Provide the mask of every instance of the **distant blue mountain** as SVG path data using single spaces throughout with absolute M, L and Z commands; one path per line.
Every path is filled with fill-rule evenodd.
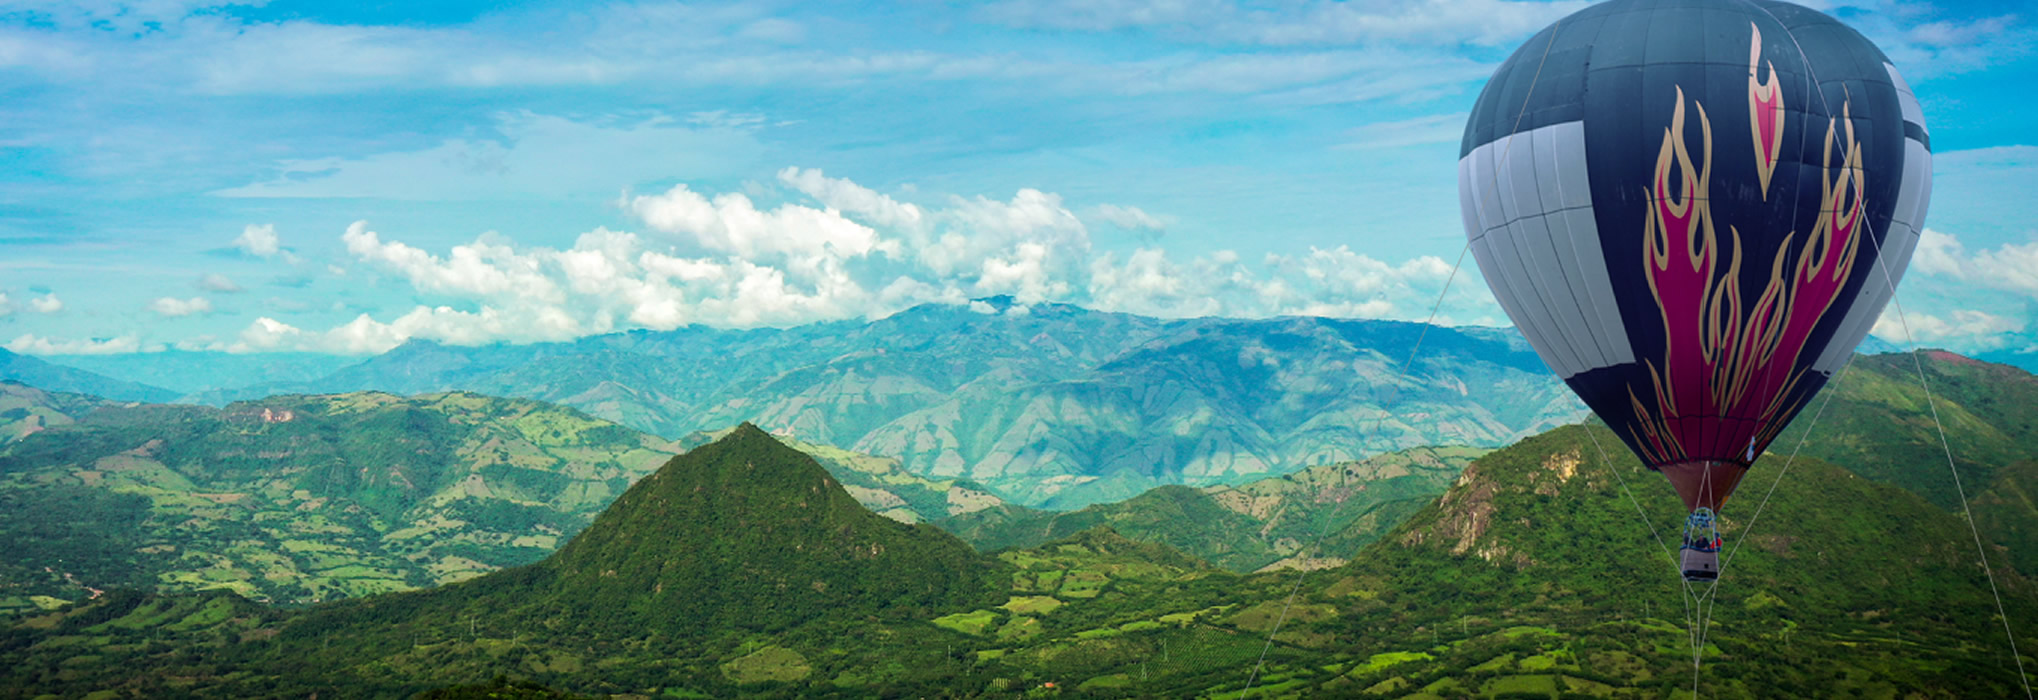
M 114 378 L 84 370 L 51 363 L 35 357 L 17 354 L 0 348 L 0 380 L 11 380 L 44 390 L 83 394 L 125 401 L 163 402 L 176 398 L 178 393 L 168 389 Z
M 233 389 L 265 383 L 310 381 L 330 374 L 344 367 L 361 362 L 365 358 L 301 352 L 233 354 L 222 351 L 171 351 L 109 355 L 71 355 L 46 358 L 50 362 L 86 370 L 118 379 L 161 387 L 185 394 L 212 390 Z
M 555 343 L 458 347 L 418 340 L 315 379 L 194 393 L 190 399 L 215 404 L 279 393 L 333 393 L 374 390 L 406 394 L 454 389 L 553 401 L 671 439 L 747 421 L 782 434 L 900 460 L 906 470 L 929 478 L 969 478 L 1025 505 L 1065 508 L 1121 499 L 1160 485 L 1234 483 L 1431 443 L 1497 446 L 1578 418 L 1584 410 L 1511 328 L 1424 328 L 1413 323 L 1293 317 L 1269 319 L 1162 319 L 1055 304 L 1022 305 L 1002 296 L 967 305 L 923 305 L 874 321 L 836 321 L 786 329 L 634 331 Z M 1397 374 L 1420 337 L 1423 345 L 1407 378 Z

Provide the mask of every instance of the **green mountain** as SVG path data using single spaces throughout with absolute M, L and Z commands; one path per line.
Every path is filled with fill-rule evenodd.
M 938 642 L 957 635 L 927 621 L 941 614 L 1003 602 L 1001 566 L 933 526 L 903 524 L 863 509 L 816 461 L 746 424 L 718 441 L 674 458 L 632 487 L 572 542 L 542 562 L 427 591 L 357 599 L 311 610 L 281 625 L 273 643 L 249 652 L 260 667 L 289 669 L 298 689 L 334 688 L 353 694 L 406 694 L 431 682 L 477 682 L 508 671 L 570 681 L 577 688 L 605 692 L 652 687 L 728 692 L 742 684 L 819 683 L 818 687 L 858 688 L 874 683 L 906 687 L 955 674 Z
M 1845 465 L 1857 475 L 1904 487 L 1947 509 L 1957 509 L 1960 500 L 1947 469 L 1947 457 L 1917 372 L 1921 363 L 1969 498 L 1996 480 L 1997 470 L 2025 460 L 2038 459 L 2038 377 L 2014 367 L 1975 360 L 1944 351 L 1921 351 L 1915 358 L 1910 352 L 1858 357 L 1771 446 L 1772 454 L 1760 466 L 1779 466 L 1809 429 L 1802 454 Z M 1829 392 L 1833 398 L 1815 425 L 1812 419 Z M 1751 474 L 1750 482 L 1762 480 Z
M 1678 503 L 1666 484 L 1623 451 L 1604 461 L 1594 444 L 1619 444 L 1602 428 L 1569 427 L 1524 441 L 1476 461 L 1447 493 L 1345 567 L 1313 580 L 1298 607 L 1319 612 L 1297 618 L 1291 633 L 1301 649 L 1278 648 L 1266 682 L 1296 692 L 1427 692 L 1437 695 L 1571 692 L 1598 695 L 1635 687 L 1651 695 L 1692 688 L 1692 647 L 1680 614 L 1681 584 L 1669 557 L 1623 493 L 1622 478 L 1654 526 L 1675 545 Z M 1838 694 L 1892 696 L 1911 694 L 2006 697 L 2021 690 L 2008 666 L 2008 650 L 1964 522 L 1911 492 L 1863 479 L 1817 459 L 1801 459 L 1756 523 L 1750 521 L 1753 500 L 1730 503 L 1724 536 L 1739 545 L 1710 604 L 1710 632 L 1698 681 L 1705 694 L 1764 697 Z M 2012 571 L 1996 572 L 2016 628 L 2028 630 L 2038 618 L 2032 579 Z M 1370 659 L 1364 667 L 1329 670 L 1305 641 L 1313 637 Z
M 1049 304 L 1024 305 L 1003 297 L 959 305 L 925 305 L 870 322 L 833 322 L 786 329 L 636 331 L 555 343 L 453 347 L 417 340 L 319 379 L 196 393 L 191 399 L 213 404 L 276 393 L 325 393 L 376 390 L 403 394 L 454 389 L 556 402 L 637 429 L 673 438 L 747 421 L 800 439 L 899 460 L 904 471 L 935 480 L 967 479 L 1019 504 L 1060 509 L 1121 500 L 1158 486 L 1231 484 L 1423 445 L 1458 444 L 1493 447 L 1578 419 L 1583 408 L 1512 331 L 1312 318 L 1166 320 Z M 1407 377 L 1399 371 L 1420 338 L 1422 347 Z
M 538 560 L 588 524 L 613 498 L 675 451 L 671 444 L 573 411 L 526 400 L 453 393 L 404 398 L 374 393 L 328 396 L 285 396 L 217 408 L 155 404 L 120 404 L 8 385 L 0 388 L 7 414 L 24 411 L 43 428 L 0 449 L 0 572 L 0 607 L 24 607 L 33 595 L 72 600 L 116 587 L 186 590 L 226 588 L 258 600 L 299 603 L 434 585 Z
M 780 443 L 746 423 L 721 440 L 676 458 L 629 490 L 585 532 L 526 575 L 546 579 L 532 588 L 535 595 L 549 589 L 560 605 L 592 615 L 637 616 L 652 629 L 709 629 L 729 627 L 776 631 L 824 614 L 900 615 L 981 599 L 988 571 L 968 546 L 932 526 L 904 524 L 878 516 L 859 504 L 812 458 Z
M 1263 321 L 1204 321 L 1127 351 L 1094 369 L 1063 380 L 1018 385 L 986 383 L 964 387 L 947 400 L 893 420 L 850 445 L 857 451 L 898 456 L 914 471 L 971 478 L 1018 503 L 1061 509 L 1123 499 L 1166 484 L 1208 485 L 1234 483 L 1431 443 L 1494 446 L 1576 419 L 1577 401 L 1525 349 L 1456 329 L 1436 329 L 1423 340 L 1421 355 L 1405 377 L 1398 370 L 1423 330 L 1416 324 L 1288 318 Z
M 1229 486 L 1204 487 L 1164 486 L 1120 502 L 1094 505 L 1072 512 L 1043 511 L 1017 506 L 994 507 L 937 522 L 982 550 L 1037 546 L 1050 540 L 1104 525 L 1135 540 L 1158 542 L 1240 573 L 1272 568 L 1323 568 L 1339 564 L 1441 494 L 1472 460 L 1488 451 L 1480 448 L 1417 448 L 1352 462 L 1313 467 L 1288 475 Z M 1308 552 L 1302 551 L 1321 537 L 1321 546 Z
M 858 453 L 828 445 L 806 442 L 784 434 L 773 434 L 774 439 L 815 459 L 863 506 L 884 516 L 907 523 L 930 522 L 941 524 L 943 519 L 1006 506 L 1004 501 L 982 486 L 960 479 L 929 479 L 904 471 L 898 460 Z M 719 440 L 737 428 L 697 432 L 677 441 L 681 448 L 690 449 Z
M 10 381 L 59 392 L 91 395 L 126 401 L 166 402 L 178 397 L 178 392 L 162 388 L 113 378 L 87 371 L 48 362 L 35 357 L 18 354 L 0 347 L 0 381 Z
M 259 600 L 298 603 L 445 583 L 548 556 L 634 481 L 677 450 L 701 446 L 734 430 L 697 433 L 673 444 L 565 409 L 526 400 L 443 393 L 403 399 L 382 394 L 274 398 L 216 409 L 185 405 L 130 404 L 0 382 L 0 535 L 22 536 L 23 547 L 0 556 L 0 584 L 20 589 L 0 596 L 0 610 L 48 605 L 120 586 L 172 591 L 225 587 Z M 862 505 L 908 524 L 1004 505 L 994 494 L 964 480 L 933 480 L 906 473 L 894 460 L 783 438 L 821 462 Z M 7 445 L 32 434 L 31 444 Z
M 72 423 L 85 414 L 102 406 L 114 405 L 118 402 L 87 395 L 46 391 L 13 381 L 0 381 L 0 447 L 49 428 Z
M 1991 556 L 2001 556 L 2018 570 L 2032 576 L 2038 576 L 2038 538 L 2038 461 L 2023 461 L 1997 471 L 1995 480 L 1972 499 L 1971 506 L 1979 531 L 1993 543 Z

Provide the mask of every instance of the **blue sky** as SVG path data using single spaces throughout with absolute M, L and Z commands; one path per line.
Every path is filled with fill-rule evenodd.
M 1488 73 L 1523 38 L 1585 2 L 1232 0 L 1007 0 L 992 2 L 501 3 L 497 2 L 0 2 L 0 346 L 43 355 L 194 349 L 376 353 L 414 336 L 454 343 L 552 340 L 632 328 L 777 325 L 883 315 L 914 304 L 1002 294 L 1163 316 L 1304 314 L 1424 319 L 1462 246 L 1454 163 L 1464 117 Z M 2038 6 L 1863 1 L 1820 6 L 1864 31 L 1893 57 L 1923 99 L 1939 159 L 1928 233 L 1900 296 L 1920 342 L 1972 351 L 2038 346 L 2038 225 L 2028 213 L 2037 176 Z M 1445 323 L 1506 324 L 1467 260 L 1441 310 Z

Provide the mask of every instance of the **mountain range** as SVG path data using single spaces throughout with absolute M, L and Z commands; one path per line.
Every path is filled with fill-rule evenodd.
M 0 498 L 62 510 L 62 528 L 22 529 L 21 513 L 0 513 L 0 526 L 38 545 L 10 561 L 27 568 L 0 579 L 26 588 L 0 598 L 0 608 L 76 598 L 89 588 L 136 584 L 177 591 L 224 585 L 265 600 L 304 601 L 443 583 L 545 556 L 663 455 L 709 443 L 729 431 L 701 431 L 670 443 L 567 409 L 469 394 L 422 395 L 408 400 L 377 393 L 270 399 L 218 408 L 130 403 L 0 383 L 0 440 L 39 437 L 0 451 Z M 877 457 L 779 434 L 777 438 L 818 459 L 860 504 L 902 522 L 932 522 L 984 550 L 1028 547 L 1104 524 L 1134 539 L 1161 542 L 1234 571 L 1338 565 L 1447 487 L 1481 448 L 1418 448 L 1236 484 L 1158 487 L 1131 498 L 1063 513 L 1007 502 L 996 489 L 962 478 L 931 478 L 912 473 L 897 458 Z M 1915 491 L 1945 508 L 1959 507 L 1928 415 L 1915 369 L 1925 367 L 1972 502 L 2007 537 L 2038 524 L 2038 513 L 2017 475 L 2038 455 L 2030 437 L 2038 380 L 2015 369 L 1927 352 L 1915 366 L 1910 355 L 1860 356 L 1833 384 L 1830 404 L 1793 428 L 1754 472 L 1740 501 L 1752 504 L 1770 480 L 1790 470 L 1799 431 L 1812 428 L 1801 455 L 1855 465 L 1858 474 Z M 342 433 L 388 434 L 410 430 L 440 443 L 495 444 L 496 450 L 456 447 L 447 461 L 419 460 L 433 495 L 392 497 L 388 485 L 369 479 L 304 481 L 299 473 L 324 473 L 326 460 L 353 465 L 383 459 L 373 440 L 338 440 Z M 260 431 L 234 429 L 234 417 L 268 412 L 327 421 L 322 448 L 304 449 L 305 434 L 283 421 Z M 303 507 L 341 513 L 335 522 L 243 537 L 246 523 L 218 529 L 219 519 L 288 520 Z M 615 475 L 587 484 L 546 473 L 545 459 L 611 460 L 634 454 Z M 268 472 L 220 470 L 203 446 L 225 441 L 221 452 L 274 455 Z M 71 571 L 32 572 L 51 563 L 29 554 L 70 551 Z M 567 424 L 564 433 L 533 430 L 532 423 Z M 1318 536 L 1327 539 L 1315 553 L 1301 550 Z M 403 513 L 384 513 L 391 502 L 410 504 Z M 97 470 L 102 465 L 136 465 L 137 469 Z
M 275 381 L 186 393 L 179 401 L 215 405 L 276 395 L 380 391 L 403 395 L 457 390 L 548 401 L 671 440 L 748 421 L 775 433 L 897 460 L 907 472 L 933 479 L 968 479 L 1022 505 L 1060 509 L 1121 500 L 1157 486 L 1231 484 L 1406 448 L 1442 444 L 1494 447 L 1578 419 L 1584 409 L 1512 330 L 1298 317 L 1266 319 L 1161 319 L 1054 304 L 1025 305 L 1000 296 L 963 305 L 923 305 L 874 321 L 829 322 L 785 329 L 728 330 L 698 327 L 592 336 L 571 342 L 457 347 L 417 340 L 312 380 Z M 189 355 L 154 362 L 97 360 L 84 363 L 123 376 L 162 377 L 141 369 L 196 363 Z M 74 386 L 36 384 L 46 389 L 82 391 Z M 279 357 L 270 364 L 304 368 Z

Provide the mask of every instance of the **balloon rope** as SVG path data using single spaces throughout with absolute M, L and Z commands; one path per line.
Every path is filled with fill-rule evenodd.
M 1881 252 L 1880 242 L 1872 235 L 1867 238 L 1876 246 L 1878 266 L 1889 285 L 1893 303 L 1911 349 L 1910 353 L 1934 423 L 1975 547 L 2016 665 L 2019 678 L 2028 698 L 2033 698 L 2033 690 L 2023 664 L 2009 620 L 1986 555 L 1986 551 L 1962 485 L 1952 450 L 1943 427 L 1917 345 L 1896 292 L 1894 279 Z
M 1277 634 L 1289 613 L 1291 606 L 1312 569 L 1308 568 L 1308 563 L 1306 559 L 1300 562 L 1303 568 L 1290 592 L 1287 596 L 1277 620 L 1270 629 L 1267 639 L 1251 673 L 1245 688 L 1240 695 L 1241 699 L 1250 695 Z M 1408 356 L 1395 376 L 1399 379 L 1405 379 L 1429 330 L 1433 325 L 1441 306 L 1470 246 L 1469 239 L 1460 252 L 1450 274 Z M 1338 499 L 1319 533 L 1309 546 L 1297 551 L 1305 555 L 1312 549 L 1320 550 L 1321 543 L 1336 521 L 1336 517 L 1349 498 Z M 1383 406 L 1380 421 L 1384 422 L 1387 412 Z
M 1678 565 L 1676 558 L 1653 524 L 1639 504 L 1638 500 L 1634 497 L 1620 472 L 1611 464 L 1611 460 L 1601 444 L 1597 439 L 1597 435 L 1588 423 L 1584 428 L 1599 453 L 1604 466 L 1615 475 L 1620 484 L 1622 490 L 1636 510 L 1638 517 L 1647 527 L 1674 566 Z
M 1680 601 L 1684 610 L 1682 618 L 1686 626 L 1687 639 L 1695 650 L 1701 649 L 1693 608 L 1694 599 L 1703 604 L 1702 598 L 1694 595 L 1689 581 L 1683 577 L 1678 559 L 1661 537 L 1653 523 L 1632 493 L 1619 469 L 1614 466 L 1591 426 L 1586 424 L 1585 429 L 1599 454 L 1603 465 L 1616 477 L 1624 494 L 1636 511 L 1638 519 L 1646 526 L 1672 564 L 1672 571 L 1680 587 Z M 1697 696 L 1698 675 L 1694 670 L 1694 697 Z
M 1720 566 L 1713 582 L 1698 599 L 1703 610 L 1699 626 L 1699 641 L 1697 648 L 1701 650 L 1709 637 L 1710 623 L 1718 602 L 1715 594 L 1719 585 L 1740 547 L 1752 534 L 1761 514 L 1777 488 L 1785 477 L 1837 392 L 1829 390 L 1797 444 L 1760 502 L 1748 525 L 1739 535 Z M 1858 354 L 1852 354 L 1834 378 L 1834 384 L 1848 372 Z M 1703 607 L 1709 598 L 1713 607 L 1707 608 Z
M 2034 698 L 2032 685 L 2025 672 L 2010 623 L 1986 557 L 1986 553 L 1961 484 L 1950 445 L 1946 437 L 1913 336 L 1896 290 L 1896 284 L 1882 253 L 1879 240 L 1872 235 L 1867 238 L 1875 246 L 1877 264 L 1884 276 L 1907 341 L 1910 345 L 1915 367 L 1949 467 L 1983 569 L 2017 668 L 2020 681 L 2028 699 Z M 1808 56 L 1806 60 L 1807 82 L 1809 90 L 1818 96 L 1826 114 L 1831 118 L 1832 112 L 1824 91 L 1820 89 Z M 1790 38 L 1801 56 L 1806 56 L 1801 45 L 1786 25 L 1785 35 Z M 1757 5 L 1757 10 L 1775 20 L 1775 16 L 1766 8 Z M 1809 129 L 1800 129 L 1801 143 L 1808 137 Z M 1812 115 L 1807 110 L 1803 117 L 1808 127 Z M 1798 193 L 1800 199 L 1804 191 L 1800 189 Z
M 1311 570 L 1303 561 L 1304 568 L 1287 597 L 1281 611 L 1272 627 L 1240 698 L 1248 697 L 1256 683 L 1280 627 L 1284 624 L 1296 596 Z M 1405 379 L 1429 329 L 1433 325 L 1441 305 L 1471 245 L 1469 238 L 1462 248 L 1422 330 L 1410 354 L 1397 375 L 1397 379 Z M 1539 80 L 1556 35 L 1563 23 L 1561 19 L 1550 27 L 1550 35 L 1510 132 L 1507 144 L 1498 163 L 1505 163 L 1516 140 L 1515 136 Z M 1324 528 L 1310 546 L 1299 551 L 1304 553 L 1319 548 L 1346 499 L 1342 499 L 1335 504 Z M 1386 416 L 1383 408 L 1382 423 Z

